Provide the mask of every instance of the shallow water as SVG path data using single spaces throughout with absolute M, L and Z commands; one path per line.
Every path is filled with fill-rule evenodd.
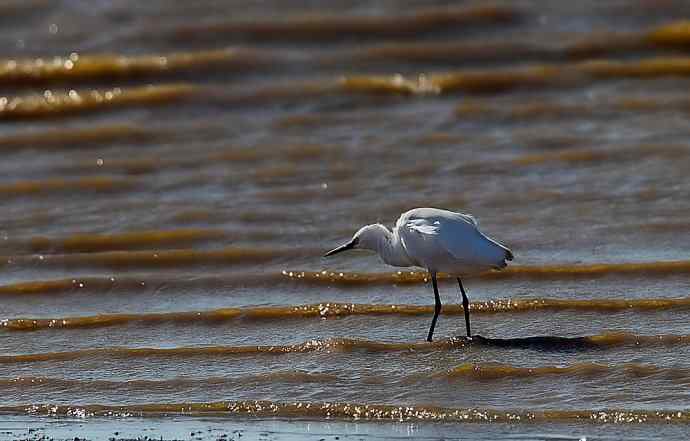
M 345 438 L 440 437 L 470 439 L 685 438 L 690 417 L 690 210 L 689 77 L 690 7 L 684 2 L 507 2 L 421 3 L 399 0 L 382 3 L 332 2 L 326 11 L 306 2 L 144 2 L 52 3 L 39 0 L 1 4 L 0 117 L 0 411 L 1 438 L 48 436 L 73 439 L 72 429 L 91 437 L 159 435 L 179 439 L 198 429 L 212 440 L 230 426 L 249 435 L 286 439 L 337 434 Z M 468 342 L 456 282 L 445 276 L 439 282 L 445 307 L 432 345 L 424 341 L 434 308 L 430 284 L 422 270 L 390 268 L 360 251 L 325 259 L 320 256 L 366 223 L 392 224 L 402 211 L 421 205 L 474 213 L 484 231 L 511 246 L 516 257 L 508 269 L 466 279 L 475 338 Z

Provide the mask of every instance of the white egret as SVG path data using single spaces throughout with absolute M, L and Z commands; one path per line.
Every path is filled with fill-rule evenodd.
M 492 269 L 501 269 L 507 266 L 506 260 L 513 260 L 513 255 L 510 249 L 479 231 L 477 222 L 471 215 L 433 208 L 416 208 L 401 215 L 392 231 L 380 224 L 366 225 L 356 232 L 350 241 L 326 253 L 325 257 L 351 249 L 364 249 L 376 251 L 384 262 L 390 265 L 401 267 L 417 266 L 427 269 L 430 275 L 435 295 L 435 310 L 426 341 L 432 341 L 435 326 L 442 307 L 437 286 L 437 273 L 441 272 L 456 276 L 462 293 L 467 336 L 471 338 L 469 310 L 469 302 L 460 277 Z

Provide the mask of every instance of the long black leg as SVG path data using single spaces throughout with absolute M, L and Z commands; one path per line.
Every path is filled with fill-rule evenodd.
M 465 318 L 466 324 L 467 336 L 471 338 L 470 318 L 469 307 L 469 301 L 460 278 L 457 278 L 459 285 L 460 289 L 462 293 L 463 301 L 463 307 Z
M 442 306 L 438 290 L 437 283 L 436 272 L 430 272 L 435 298 L 435 310 L 427 338 L 427 342 L 431 342 L 437 320 L 442 308 Z

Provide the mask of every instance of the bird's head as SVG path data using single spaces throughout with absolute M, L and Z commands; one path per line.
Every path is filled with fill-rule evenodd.
M 386 237 L 389 232 L 387 228 L 380 224 L 371 224 L 363 227 L 356 232 L 350 241 L 326 253 L 323 257 L 327 257 L 351 249 L 364 249 L 378 251 L 381 239 Z

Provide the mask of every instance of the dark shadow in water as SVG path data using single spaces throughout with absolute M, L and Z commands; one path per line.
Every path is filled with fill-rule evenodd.
M 478 344 L 487 346 L 504 348 L 519 349 L 530 349 L 549 352 L 578 351 L 594 349 L 600 347 L 587 337 L 569 337 L 547 336 L 537 336 L 529 337 L 504 339 L 500 338 L 486 338 L 479 335 L 474 335 L 471 342 L 474 345 Z

